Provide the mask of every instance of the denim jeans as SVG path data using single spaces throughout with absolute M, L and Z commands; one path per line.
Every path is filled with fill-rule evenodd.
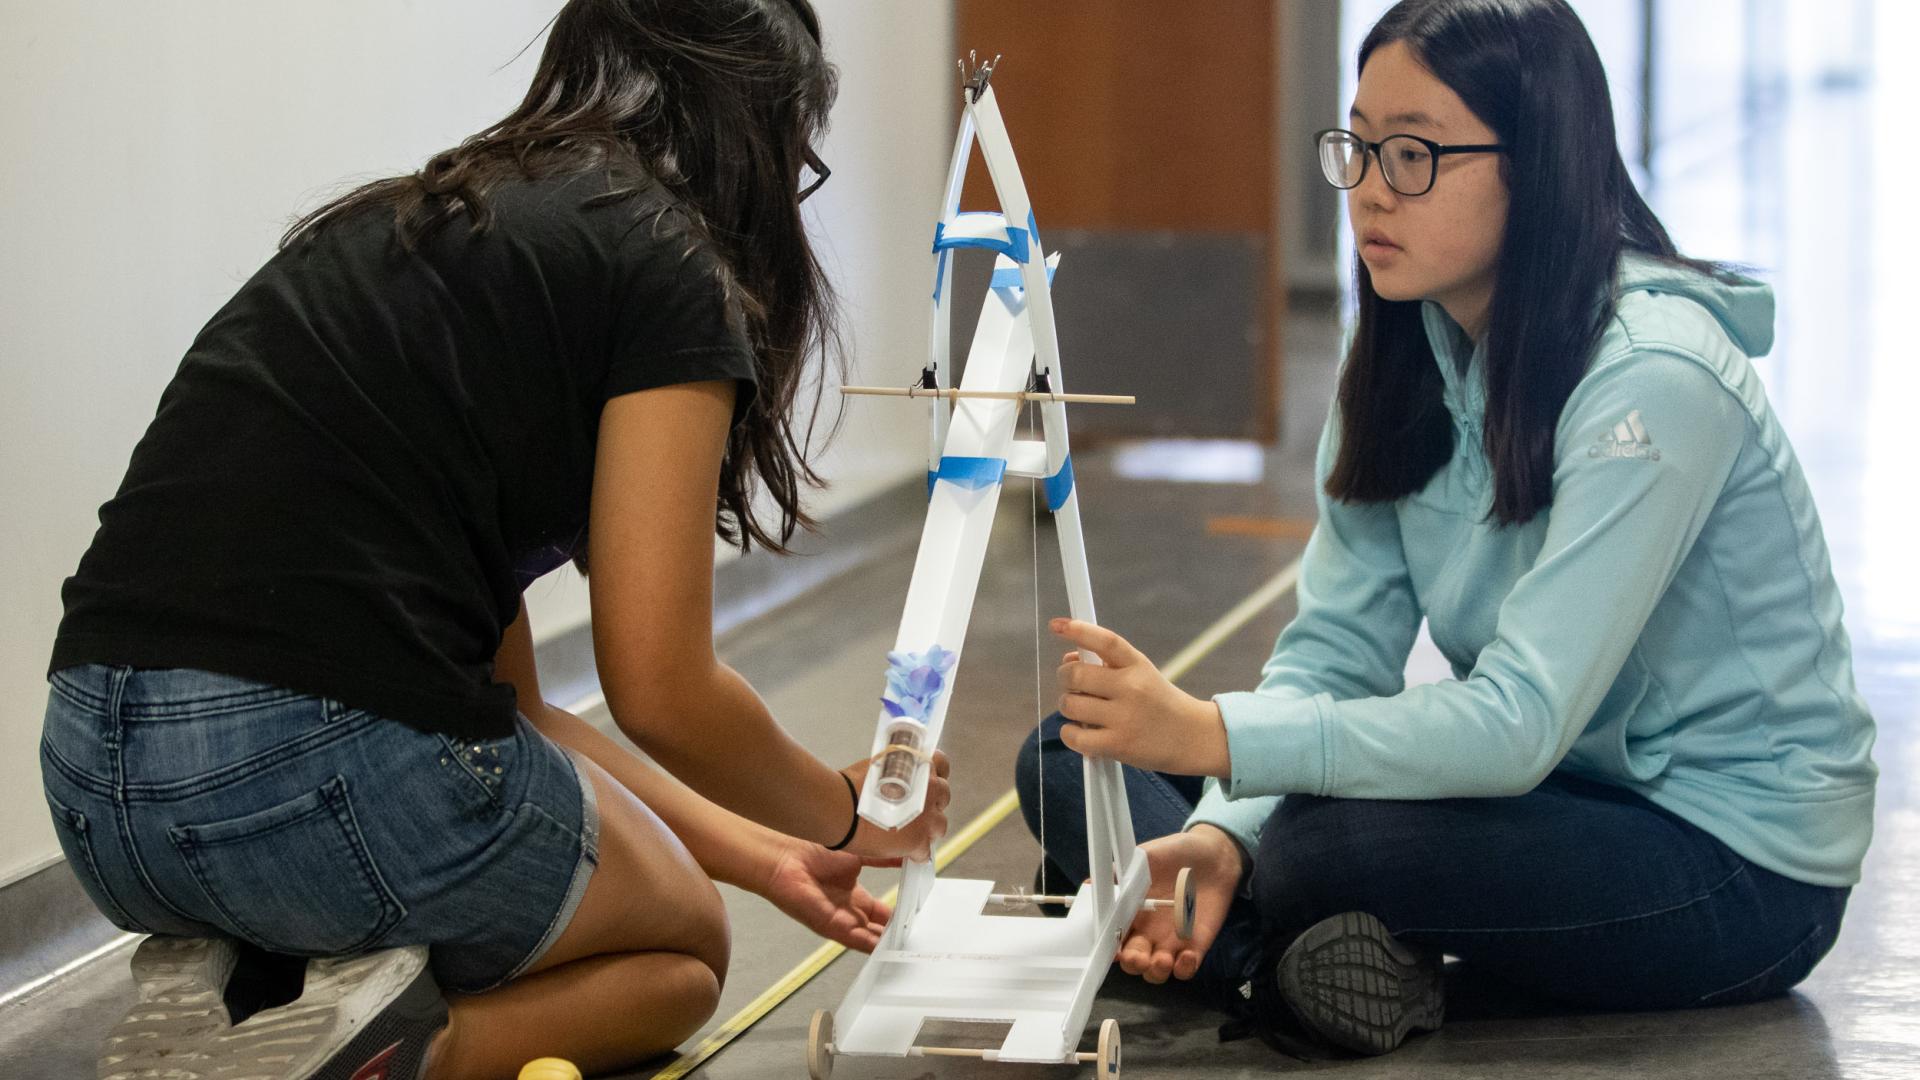
M 1783 993 L 1803 979 L 1833 945 L 1850 890 L 1802 883 L 1752 864 L 1703 831 L 1622 788 L 1556 773 L 1527 795 L 1398 802 L 1287 795 L 1262 830 L 1248 884 L 1196 978 L 1212 1000 L 1221 1001 L 1316 921 L 1346 911 L 1369 911 L 1403 942 L 1452 956 L 1524 994 L 1586 1009 L 1635 1010 L 1746 1002 Z M 1075 882 L 1088 874 L 1080 757 L 1060 742 L 1057 713 L 1021 747 L 1015 776 L 1024 816 L 1037 838 L 1043 813 L 1048 858 Z M 1126 769 L 1126 784 L 1137 840 L 1178 833 L 1201 790 L 1199 780 Z
M 597 857 L 597 813 L 590 788 L 570 757 L 521 718 L 512 735 L 468 742 L 413 729 L 345 704 L 234 677 L 184 669 L 153 670 L 87 665 L 54 673 L 41 746 L 45 793 L 64 852 L 83 887 L 110 921 L 132 932 L 237 938 L 272 953 L 328 957 L 399 945 L 428 945 L 436 979 L 450 992 L 479 992 L 504 982 L 529 966 L 560 936 L 583 894 Z

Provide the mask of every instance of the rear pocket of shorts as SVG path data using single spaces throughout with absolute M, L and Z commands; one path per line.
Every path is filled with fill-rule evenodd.
M 375 866 L 352 811 L 345 779 L 337 776 L 315 791 L 250 815 L 204 824 L 174 826 L 168 832 L 191 874 L 237 935 L 270 950 L 317 955 L 348 955 L 372 946 L 406 914 Z

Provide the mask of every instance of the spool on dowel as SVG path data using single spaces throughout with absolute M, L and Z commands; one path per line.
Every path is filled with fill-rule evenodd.
M 1144 899 L 1141 904 L 1143 908 L 1175 911 L 1176 934 L 1183 940 L 1191 939 L 1197 910 L 1197 900 L 1191 875 L 1191 868 L 1182 868 L 1176 878 L 1173 897 L 1169 899 Z M 1076 896 L 1034 894 L 1019 892 L 989 894 L 989 902 L 1009 906 L 1027 906 L 1039 904 L 1053 904 L 1070 908 L 1077 900 Z

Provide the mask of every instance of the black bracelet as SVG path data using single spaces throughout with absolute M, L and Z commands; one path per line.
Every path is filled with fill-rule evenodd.
M 846 834 L 838 843 L 828 846 L 828 850 L 835 851 L 843 850 L 852 840 L 856 834 L 859 822 L 858 806 L 859 794 L 850 777 L 843 772 L 839 773 L 846 784 L 853 802 L 853 817 Z

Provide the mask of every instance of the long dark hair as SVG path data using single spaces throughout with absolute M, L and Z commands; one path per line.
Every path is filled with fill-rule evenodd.
M 281 246 L 296 245 L 333 221 L 366 207 L 390 207 L 401 246 L 410 249 L 430 232 L 462 217 L 477 231 L 492 225 L 490 196 L 501 184 L 592 172 L 608 174 L 612 187 L 589 202 L 625 199 L 657 183 L 691 222 L 695 237 L 717 251 L 725 265 L 724 287 L 743 313 L 758 368 L 758 391 L 750 409 L 730 433 L 716 508 L 716 533 L 747 551 L 755 543 L 782 552 L 796 528 L 814 525 L 800 505 L 800 488 L 824 486 L 806 457 L 820 395 L 818 380 L 805 429 L 796 430 L 793 414 L 812 356 L 840 359 L 831 289 L 808 241 L 795 196 L 805 149 L 824 131 L 837 76 L 821 50 L 819 22 L 809 0 L 572 0 L 556 15 L 526 98 L 506 117 L 451 149 L 435 154 L 419 172 L 365 184 L 310 213 L 290 228 Z M 752 506 L 756 478 L 777 507 L 777 525 L 769 528 Z
M 1564 0 L 1401 0 L 1375 24 L 1359 49 L 1359 70 L 1381 46 L 1402 41 L 1437 79 L 1451 88 L 1509 149 L 1503 161 L 1511 199 L 1484 338 L 1486 398 L 1483 444 L 1494 477 L 1490 518 L 1504 525 L 1526 523 L 1551 504 L 1555 426 L 1614 312 L 1613 283 L 1622 253 L 1632 251 L 1713 274 L 1720 268 L 1680 257 L 1667 232 L 1634 187 L 1618 149 L 1607 82 L 1600 59 L 1581 21 Z M 1450 458 L 1454 434 L 1442 397 L 1443 380 L 1423 329 L 1420 300 L 1386 301 L 1375 292 L 1365 263 L 1355 260 L 1358 319 L 1338 389 L 1341 442 L 1325 488 L 1330 496 L 1350 502 L 1391 501 L 1419 491 Z

